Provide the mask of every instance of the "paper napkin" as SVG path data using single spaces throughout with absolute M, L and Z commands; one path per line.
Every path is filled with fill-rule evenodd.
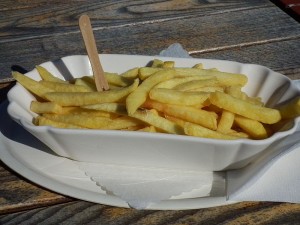
M 117 165 L 111 165 L 95 163 L 88 163 L 78 162 L 79 168 L 85 171 L 87 176 L 88 176 L 100 187 L 109 194 L 117 196 L 127 202 L 129 206 L 138 209 L 146 209 L 150 204 L 154 204 L 167 199 L 178 196 L 182 194 L 196 190 L 197 196 L 204 197 L 210 196 L 211 193 L 215 190 L 220 190 L 217 195 L 221 196 L 224 195 L 224 189 L 225 185 L 224 178 L 220 172 L 217 177 L 215 172 L 207 171 L 194 171 L 158 168 L 133 167 Z
M 178 43 L 173 43 L 175 44 L 171 44 L 167 49 L 163 50 L 158 54 L 161 56 L 170 57 L 187 58 L 191 58 L 191 57 L 188 52 L 184 49 L 182 45 Z

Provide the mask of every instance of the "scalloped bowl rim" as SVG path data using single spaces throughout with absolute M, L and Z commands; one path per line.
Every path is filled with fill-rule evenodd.
M 167 134 L 161 133 L 153 133 L 133 131 L 100 130 L 82 129 L 66 129 L 58 128 L 47 126 L 36 126 L 31 122 L 20 114 L 16 113 L 16 107 L 20 107 L 16 101 L 15 103 L 15 97 L 11 94 L 17 91 L 20 87 L 23 88 L 20 84 L 18 84 L 10 90 L 8 94 L 9 103 L 8 110 L 9 115 L 26 129 L 30 131 L 42 133 L 43 132 L 47 133 L 68 134 L 73 135 L 71 134 L 93 135 L 116 136 L 116 137 L 120 136 L 132 138 L 141 138 L 139 137 L 161 140 L 182 140 L 186 141 L 210 144 L 216 144 L 229 145 L 242 144 L 255 146 L 262 145 L 268 145 L 272 143 L 277 140 L 281 139 L 295 132 L 300 123 L 300 117 L 295 118 L 293 121 L 293 126 L 287 130 L 274 133 L 273 135 L 265 139 L 259 140 L 246 139 L 226 140 L 214 139 L 197 137 L 181 135 Z M 237 62 L 225 60 L 202 59 L 198 58 L 191 58 L 195 61 L 203 62 L 204 65 L 207 62 L 219 63 L 222 62 L 229 63 L 233 63 L 239 66 L 259 67 L 269 71 L 282 77 L 288 81 L 293 86 L 292 82 L 289 78 L 270 69 L 266 67 L 260 65 L 252 64 L 245 64 Z M 182 60 L 183 58 L 164 57 L 156 56 L 125 55 L 119 54 L 101 54 L 100 57 L 145 57 L 145 59 L 151 59 L 157 58 L 165 60 Z M 60 58 L 63 60 L 71 60 L 75 57 L 82 57 L 87 58 L 87 55 L 71 55 Z M 39 65 L 46 65 L 54 61 L 48 61 Z M 30 75 L 33 73 L 37 73 L 33 70 L 25 74 Z M 297 93 L 300 94 L 300 89 L 296 88 Z M 191 60 L 190 58 L 186 59 L 183 60 Z M 136 66 L 142 66 L 141 64 Z

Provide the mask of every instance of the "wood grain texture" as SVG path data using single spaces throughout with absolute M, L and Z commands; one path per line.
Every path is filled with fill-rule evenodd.
M 78 20 L 81 14 L 85 13 L 89 15 L 92 21 L 93 25 L 96 29 L 107 29 L 119 26 L 134 26 L 140 23 L 145 24 L 178 18 L 190 17 L 196 15 L 202 16 L 207 15 L 235 11 L 246 10 L 259 7 L 269 7 L 273 5 L 267 0 L 254 0 L 250 1 L 244 0 L 221 0 L 217 2 L 201 0 L 171 0 L 167 1 L 159 0 L 147 0 L 131 1 L 127 0 L 117 1 L 118 0 L 109 1 L 89 0 L 91 1 L 73 0 L 67 2 L 54 0 L 44 1 L 32 0 L 29 5 L 27 0 L 9 1 L 1 0 L 0 5 L 1 18 L 0 25 L 0 33 L 1 41 L 13 41 L 21 39 L 44 36 L 52 36 L 56 34 L 70 32 L 78 32 Z
M 0 161 L 0 214 L 2 214 L 31 209 L 32 208 L 36 208 L 55 204 L 68 202 L 72 200 L 71 198 L 65 197 L 56 193 L 46 190 L 24 178 L 12 171 Z
M 216 58 L 224 60 L 229 60 L 241 62 L 241 63 L 258 64 L 265 66 L 273 70 L 281 73 L 287 76 L 291 79 L 300 79 L 300 39 L 295 39 L 293 40 L 276 42 L 272 42 L 261 44 L 255 45 L 243 46 L 225 49 L 221 49 L 217 51 L 200 53 L 194 52 L 191 53 L 192 56 L 198 58 L 207 58 L 212 59 Z
M 247 224 L 270 224 L 274 225 L 291 224 L 299 224 L 300 218 L 300 204 L 278 203 L 263 203 L 247 202 L 224 206 L 204 209 L 192 210 L 160 211 L 138 210 L 113 207 L 79 201 L 52 206 L 45 208 L 41 208 L 13 214 L 0 216 L 0 224 L 41 224 L 68 224 L 72 225 L 81 224 L 114 225 L 119 224 L 144 225 L 161 225 L 165 224 L 172 225 L 184 225 L 203 224 L 207 225 L 224 224 L 234 225 Z
M 197 53 L 218 52 L 225 49 L 241 48 L 245 46 L 260 45 L 268 43 L 272 43 L 276 44 L 282 41 L 296 40 L 300 41 L 300 25 L 277 8 L 272 7 L 247 10 L 242 12 L 236 11 L 220 14 L 204 16 L 196 15 L 189 18 L 174 18 L 170 20 L 155 22 L 148 24 L 137 24 L 133 26 L 124 26 L 101 30 L 95 30 L 95 36 L 98 48 L 101 49 L 101 53 L 137 54 L 156 55 L 171 44 L 175 42 L 179 42 L 189 51 L 193 54 Z M 61 57 L 76 54 L 86 54 L 80 33 L 67 33 L 65 34 L 36 38 L 11 42 L 0 43 L 0 79 L 10 78 L 10 67 L 14 64 L 20 65 L 30 70 L 36 65 L 46 61 L 59 59 Z M 299 49 L 295 48 L 291 44 L 288 51 L 294 51 L 299 54 Z

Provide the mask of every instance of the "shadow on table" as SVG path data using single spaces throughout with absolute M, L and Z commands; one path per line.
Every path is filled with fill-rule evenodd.
M 56 155 L 52 150 L 27 131 L 20 125 L 16 122 L 12 120 L 7 111 L 8 104 L 9 104 L 7 100 L 0 105 L 0 131 L 7 139 L 32 147 L 49 154 Z
M 65 80 L 72 80 L 74 78 L 72 74 L 65 64 L 62 59 L 57 59 L 59 60 L 56 60 L 52 62 L 54 65 L 62 75 L 63 76 Z

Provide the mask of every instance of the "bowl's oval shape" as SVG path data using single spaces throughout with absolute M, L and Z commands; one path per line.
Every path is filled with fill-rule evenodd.
M 300 121 L 300 117 L 290 122 L 289 129 L 279 132 L 264 140 L 250 140 L 246 139 L 232 140 L 219 140 L 178 135 L 124 131 L 61 129 L 45 126 L 33 126 L 32 121 L 35 114 L 30 111 L 29 106 L 34 97 L 20 85 L 18 84 L 9 91 L 8 98 L 10 102 L 8 109 L 9 115 L 31 133 L 47 145 L 58 155 L 80 161 L 142 166 L 217 171 L 240 168 L 246 165 L 266 151 L 271 151 L 271 145 L 279 142 L 282 138 L 295 132 Z M 203 63 L 204 68 L 216 68 L 224 72 L 242 73 L 248 76 L 248 84 L 244 87 L 244 91 L 251 96 L 259 96 L 270 107 L 300 95 L 300 91 L 290 79 L 263 66 L 220 60 L 144 56 L 126 55 L 111 55 L 100 55 L 104 70 L 108 72 L 122 73 L 131 68 L 143 66 L 155 58 L 175 61 L 177 67 L 191 67 L 197 63 Z M 81 55 L 68 56 L 56 61 L 40 64 L 57 76 L 66 79 L 93 74 L 87 56 Z M 34 79 L 40 79 L 37 70 L 25 74 Z

